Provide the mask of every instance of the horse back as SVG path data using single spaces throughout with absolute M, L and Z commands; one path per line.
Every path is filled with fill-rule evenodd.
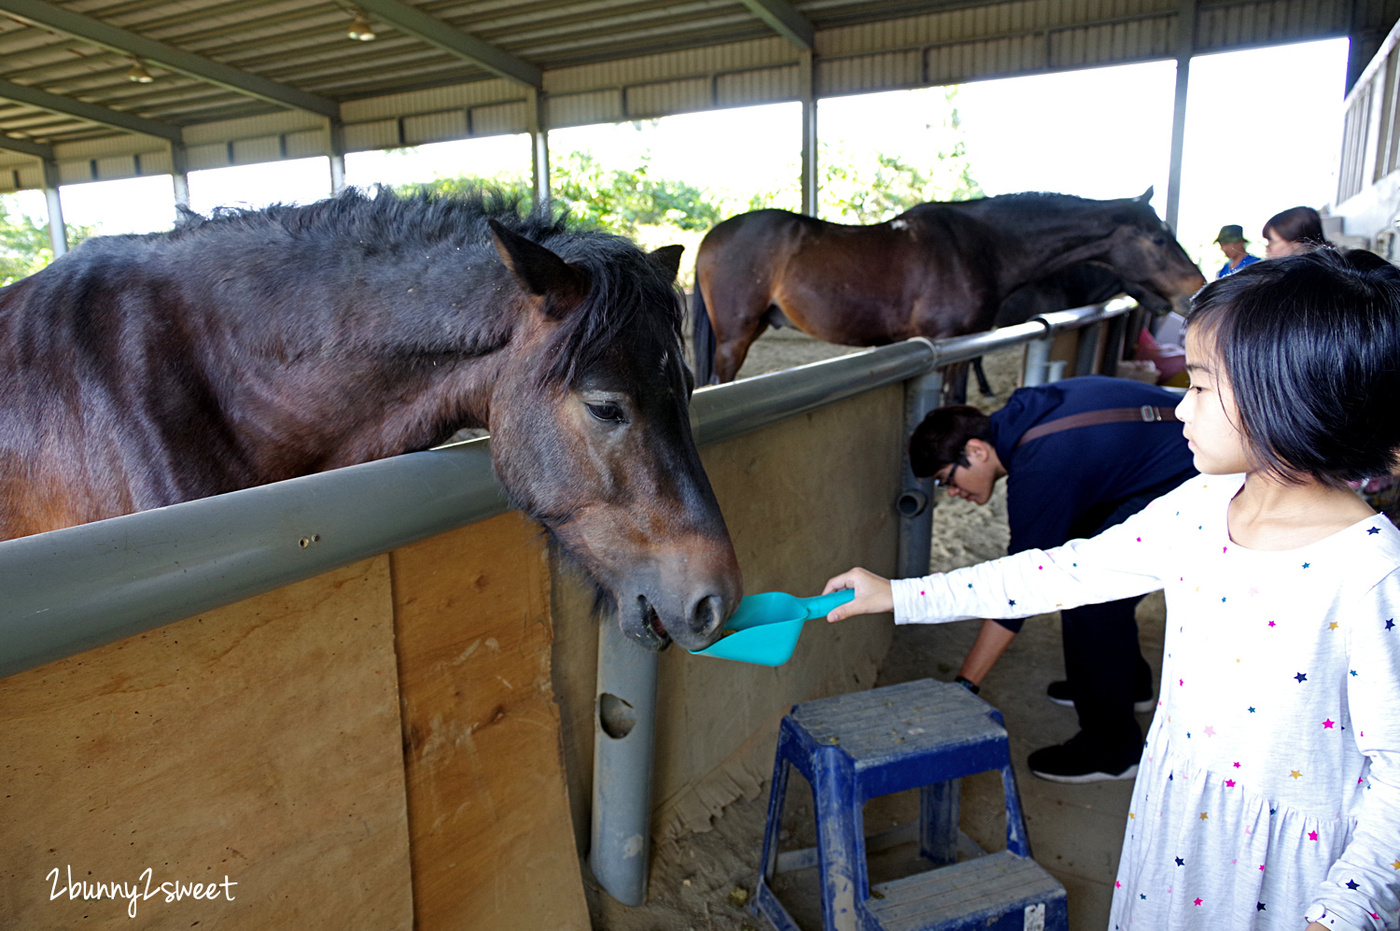
M 821 340 L 850 345 L 878 345 L 920 335 L 961 333 L 987 315 L 985 292 L 994 284 L 996 253 L 981 222 L 963 216 L 951 209 L 905 214 L 889 222 L 867 226 L 836 224 L 780 210 L 755 211 L 726 220 L 705 236 L 697 260 L 697 283 L 720 331 L 735 321 L 740 326 L 756 321 L 775 307 L 798 328 Z
M 0 290 L 0 539 L 109 517 L 235 487 L 207 467 L 212 460 L 224 458 L 223 472 L 234 466 L 207 371 L 200 364 L 190 339 L 194 318 L 183 310 L 178 294 L 136 249 L 124 249 L 124 259 L 96 247 L 76 250 L 36 274 Z

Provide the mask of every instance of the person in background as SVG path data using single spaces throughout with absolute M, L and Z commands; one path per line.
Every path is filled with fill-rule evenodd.
M 1283 211 L 1270 218 L 1263 227 L 1262 234 L 1266 241 L 1266 257 L 1271 259 L 1308 252 L 1327 244 L 1322 227 L 1320 215 L 1313 207 L 1297 206 Z
M 1177 410 L 1201 474 L 1096 537 L 1045 551 L 1035 549 L 952 572 L 892 583 L 860 568 L 829 579 L 825 591 L 854 588 L 854 599 L 829 613 L 828 621 L 894 610 L 896 623 L 936 623 L 974 617 L 1016 617 L 1165 587 L 1167 607 L 1161 696 L 1134 786 L 1107 926 L 1165 931 L 1254 928 L 1326 931 L 1393 928 L 1400 909 L 1400 592 L 1400 529 L 1360 500 L 1348 483 L 1396 469 L 1399 446 L 1400 270 L 1368 251 L 1321 250 L 1264 262 L 1206 285 L 1194 298 L 1186 338 L 1191 386 Z
M 1180 424 L 1170 419 L 1180 395 L 1141 382 L 1089 375 L 1016 390 L 1005 406 L 989 416 L 967 405 L 943 407 L 931 412 L 913 433 L 909 446 L 914 475 L 931 476 L 953 496 L 985 505 L 996 482 L 1006 476 L 1010 553 L 1052 547 L 1115 525 L 1196 473 Z M 1047 698 L 1077 710 L 1080 732 L 1067 743 L 1037 750 L 1028 758 L 1033 774 L 1055 782 L 1084 782 L 1133 777 L 1143 736 L 1134 712 L 1152 710 L 1153 674 L 1140 649 L 1134 612 L 1141 595 L 1062 611 L 1066 680 L 1049 683 Z M 961 668 L 957 679 L 975 691 L 1018 632 L 1023 620 L 987 620 Z
M 1217 273 L 1217 280 L 1261 260 L 1247 251 L 1248 241 L 1244 238 L 1242 225 L 1236 224 L 1223 225 L 1215 241 L 1228 260 Z

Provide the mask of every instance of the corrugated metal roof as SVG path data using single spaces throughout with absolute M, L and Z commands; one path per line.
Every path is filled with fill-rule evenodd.
M 41 158 L 54 162 L 64 182 L 168 172 L 174 146 L 193 168 L 329 153 L 337 138 L 350 151 L 528 130 L 537 99 L 544 127 L 651 117 L 702 109 L 799 99 L 809 50 L 817 95 L 826 96 L 1172 57 L 1178 48 L 1180 10 L 1195 10 L 1193 49 L 1201 52 L 1343 35 L 1360 42 L 1360 61 L 1368 59 L 1400 14 L 1400 0 L 1015 0 L 1004 2 L 957 0 L 478 0 L 11 0 L 0 0 L 0 189 L 42 186 Z M 346 35 L 357 10 L 369 17 L 375 41 L 353 41 Z M 153 80 L 135 84 L 128 75 L 139 62 Z

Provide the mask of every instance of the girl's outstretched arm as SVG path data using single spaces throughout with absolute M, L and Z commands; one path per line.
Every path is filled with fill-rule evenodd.
M 861 568 L 854 568 L 829 580 L 823 590 L 823 594 L 845 589 L 855 589 L 855 596 L 853 600 L 835 608 L 827 616 L 828 622 L 837 622 L 853 616 L 886 613 L 893 610 L 893 602 L 889 580 Z

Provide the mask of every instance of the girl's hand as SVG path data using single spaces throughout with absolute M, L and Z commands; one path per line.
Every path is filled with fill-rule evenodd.
M 853 600 L 835 608 L 827 615 L 828 622 L 836 622 L 858 615 L 886 613 L 893 610 L 892 590 L 889 580 L 861 568 L 854 568 L 829 580 L 824 587 L 822 595 L 844 589 L 855 589 L 855 595 Z

